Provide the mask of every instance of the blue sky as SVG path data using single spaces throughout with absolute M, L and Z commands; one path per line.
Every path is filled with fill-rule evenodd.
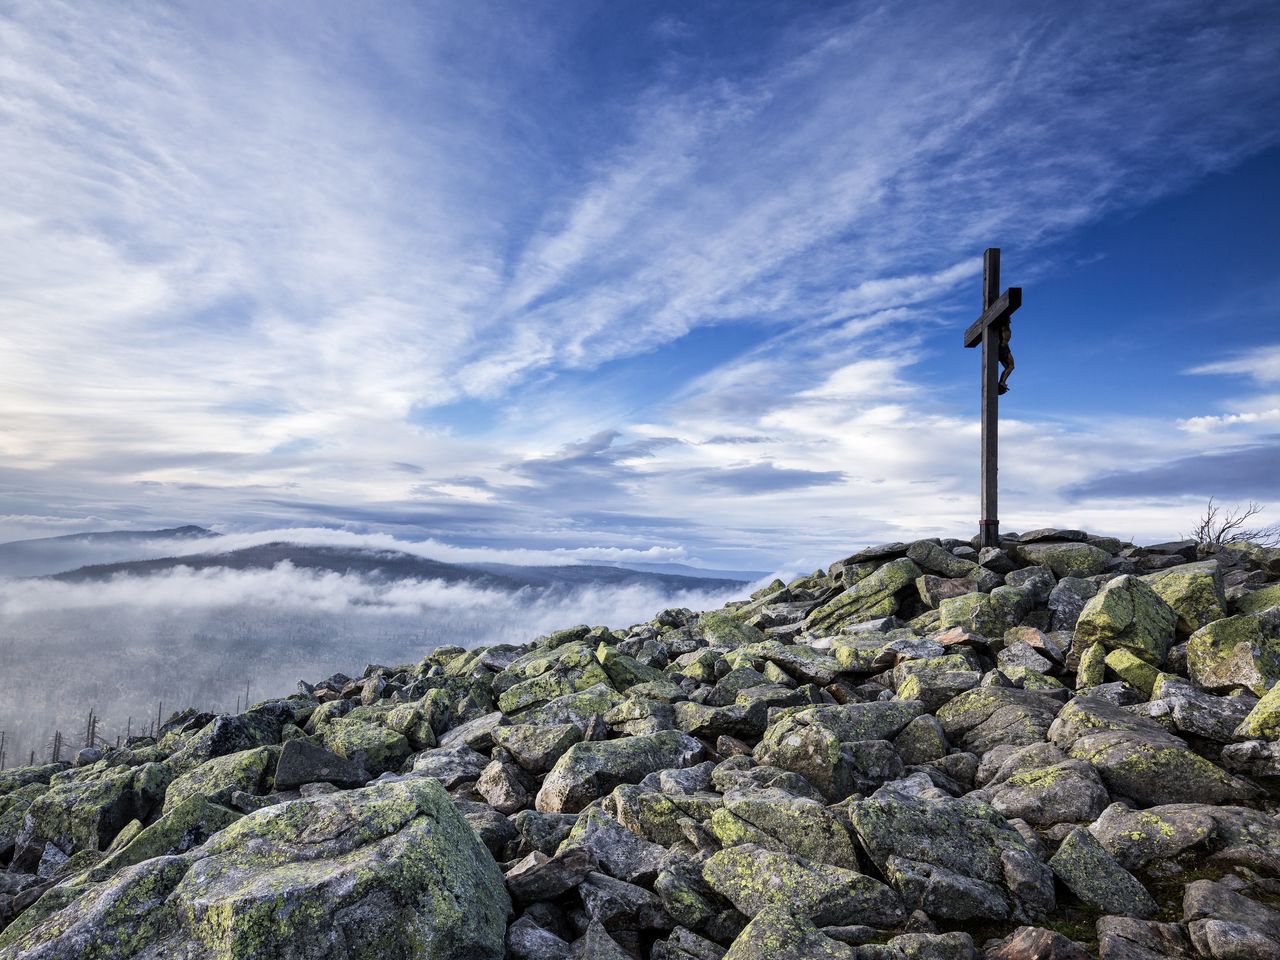
M 1207 497 L 1261 501 L 1280 517 L 1280 13 L 1267 3 L 857 4 L 801 3 L 14 3 L 0 10 L 0 447 L 0 537 L 197 522 L 232 532 L 321 527 L 434 541 L 479 556 L 674 560 L 726 567 L 818 566 L 867 541 L 971 532 L 977 512 L 977 352 L 960 348 L 960 333 L 979 311 L 982 248 L 1002 246 L 1005 282 L 1025 289 L 1012 343 L 1019 364 L 1002 409 L 1002 518 L 1007 529 L 1066 523 L 1139 539 L 1167 539 L 1189 528 Z

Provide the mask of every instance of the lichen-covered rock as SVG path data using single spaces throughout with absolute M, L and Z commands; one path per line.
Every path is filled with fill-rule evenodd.
M 236 821 L 200 847 L 180 856 L 154 858 L 124 869 L 105 882 L 68 891 L 40 924 L 16 924 L 0 935 L 0 960 L 70 960 L 74 957 L 153 958 L 181 956 L 185 960 L 288 957 L 292 960 L 411 960 L 501 960 L 509 901 L 497 868 L 437 782 L 417 778 L 271 806 Z
M 1156 903 L 1142 884 L 1112 858 L 1093 835 L 1081 827 L 1076 827 L 1065 837 L 1049 863 L 1052 870 L 1072 892 L 1089 907 L 1106 914 L 1150 918 L 1156 914 Z
M 1051 697 L 1038 692 L 1006 687 L 984 687 L 962 693 L 937 710 L 936 716 L 949 740 L 974 753 L 982 754 L 998 745 L 1025 745 L 1042 741 L 1060 708 L 1060 703 Z
M 335 754 L 365 769 L 372 777 L 387 772 L 398 771 L 411 754 L 412 749 L 406 737 L 382 725 L 345 717 L 334 720 L 325 727 L 322 735 L 324 746 Z
M 1222 743 L 1229 743 L 1257 701 L 1249 694 L 1233 696 L 1218 696 L 1205 692 L 1175 675 L 1160 674 L 1153 685 L 1150 702 L 1143 708 L 1144 714 L 1172 727 L 1179 732 Z
M 1216 559 L 1172 567 L 1141 578 L 1174 610 L 1177 617 L 1177 632 L 1185 638 L 1207 624 L 1227 615 L 1227 605 L 1220 566 Z
M 107 857 L 98 863 L 93 871 L 93 877 L 104 877 L 122 868 L 153 858 L 183 853 L 203 843 L 219 831 L 241 818 L 242 814 L 212 801 L 198 793 L 188 797 L 167 810 L 155 823 L 141 828 L 127 842 L 114 847 Z
M 1047 604 L 1050 615 L 1050 629 L 1054 631 L 1073 631 L 1084 608 L 1089 600 L 1096 595 L 1098 587 L 1092 581 L 1075 577 L 1068 577 L 1060 579 L 1050 593 Z
M 579 743 L 570 748 L 556 763 L 545 779 L 536 799 L 536 808 L 542 812 L 577 812 L 592 800 L 604 795 L 620 784 L 637 782 L 647 773 L 665 768 L 689 766 L 701 759 L 703 747 L 697 740 L 679 731 L 663 731 L 655 734 L 617 740 Z
M 1188 858 L 1193 866 L 1202 863 L 1207 855 L 1225 850 L 1252 851 L 1264 859 L 1280 849 L 1280 823 L 1266 813 L 1245 807 L 1202 804 L 1169 804 L 1138 811 L 1118 803 L 1110 805 L 1089 828 L 1111 855 L 1127 870 L 1144 870 L 1153 865 L 1161 865 Z
M 1259 700 L 1240 724 L 1235 733 L 1237 737 L 1248 739 L 1258 738 L 1269 740 L 1280 740 L 1280 683 L 1271 687 Z
M 993 807 L 1007 818 L 1023 820 L 1035 826 L 1046 827 L 1061 823 L 1080 823 L 1094 820 L 1109 804 L 1109 796 L 1098 774 L 1090 764 L 1077 760 L 1065 759 L 1056 763 L 1018 771 L 985 790 Z
M 1021 544 L 1015 549 L 1019 559 L 1030 565 L 1048 567 L 1057 578 L 1086 578 L 1105 572 L 1112 559 L 1110 554 L 1096 546 L 1082 542 L 1034 542 Z
M 443 747 L 422 752 L 414 758 L 413 773 L 439 779 L 447 791 L 465 782 L 478 780 L 490 762 L 483 755 L 465 746 L 449 748 Z
M 1166 602 L 1147 584 L 1135 576 L 1124 575 L 1107 582 L 1085 606 L 1075 626 L 1075 642 L 1083 648 L 1094 643 L 1101 643 L 1109 649 L 1124 648 L 1158 667 L 1164 663 L 1175 635 L 1176 615 Z
M 1033 601 L 1030 594 L 1020 588 L 1001 586 L 988 593 L 973 593 L 942 601 L 939 605 L 939 626 L 942 630 L 957 627 L 985 637 L 1000 637 L 1011 627 L 1017 626 L 1033 607 Z
M 350 788 L 362 785 L 371 779 L 367 771 L 350 761 L 307 740 L 295 739 L 285 741 L 275 766 L 274 781 L 276 790 L 291 790 L 312 783 L 330 783 L 341 788 Z
M 1270 584 L 1248 593 L 1236 600 L 1236 608 L 1239 613 L 1246 614 L 1257 614 L 1276 606 L 1280 606 L 1280 584 Z
M 703 868 L 703 878 L 717 892 L 731 901 L 738 910 L 751 918 L 769 908 L 782 909 L 820 925 L 867 924 L 877 926 L 890 926 L 900 921 L 905 914 L 898 896 L 880 881 L 851 870 L 812 862 L 796 856 L 746 844 L 719 851 L 708 859 Z
M 580 814 L 569 836 L 560 847 L 557 857 L 573 850 L 583 850 L 607 875 L 632 883 L 651 884 L 658 872 L 666 852 L 662 846 L 647 840 L 629 830 L 602 810 L 593 808 Z
M 1161 671 L 1150 663 L 1138 657 L 1126 649 L 1120 648 L 1109 651 L 1105 658 L 1105 666 L 1132 688 L 1140 693 L 1145 697 L 1149 697 Z
M 169 812 L 191 796 L 202 796 L 217 804 L 225 804 L 236 790 L 251 794 L 260 794 L 269 779 L 269 770 L 274 767 L 275 758 L 272 747 L 262 747 L 211 759 L 169 783 L 164 802 L 164 812 Z
M 49 789 L 31 801 L 15 843 L 14 864 L 33 870 L 43 854 L 46 843 L 53 843 L 66 855 L 82 850 L 104 850 L 124 826 L 134 819 L 147 820 L 162 805 L 170 774 L 163 764 L 150 763 L 137 767 L 118 767 L 101 770 L 86 770 L 81 778 L 52 783 Z
M 792 852 L 809 860 L 854 870 L 858 869 L 858 856 L 847 821 L 820 804 L 806 798 L 797 798 L 776 790 L 753 792 L 731 797 L 713 810 L 708 821 L 708 829 L 725 848 L 748 843 L 778 852 Z
M 1202 929 L 1205 921 L 1229 923 L 1241 929 L 1240 941 L 1267 949 L 1257 956 L 1266 957 L 1280 955 L 1280 912 L 1240 893 L 1219 882 L 1208 880 L 1197 880 L 1185 886 L 1183 902 L 1183 919 L 1189 926 L 1193 942 L 1199 939 L 1209 941 L 1212 936 Z M 1235 950 L 1227 956 L 1242 956 L 1243 951 Z M 1208 951 L 1201 951 L 1212 958 L 1219 955 Z M 1250 931 L 1259 936 L 1251 937 L 1244 931 Z
M 1228 691 L 1239 688 L 1247 689 L 1260 696 L 1280 679 L 1280 640 L 1273 621 L 1250 615 L 1241 615 L 1213 621 L 1196 631 L 1187 642 L 1187 669 L 1192 680 L 1204 689 L 1211 691 Z
M 941 916 L 959 920 L 979 916 L 1032 918 L 1045 915 L 1054 907 L 1051 874 L 1013 827 L 991 806 L 978 800 L 924 797 L 890 785 L 879 790 L 868 799 L 851 804 L 850 814 L 854 829 L 871 859 L 895 883 L 909 910 L 923 906 Z
M 913 561 L 904 557 L 885 564 L 828 603 L 812 612 L 805 621 L 806 628 L 813 633 L 833 632 L 841 626 L 888 616 L 896 612 L 899 604 L 898 596 L 900 592 L 913 587 L 916 579 L 923 574 Z
M 855 960 L 856 952 L 851 946 L 823 935 L 814 924 L 784 908 L 770 908 L 760 911 L 734 942 L 722 960 Z
M 1084 736 L 1071 745 L 1070 756 L 1090 762 L 1097 769 L 1111 793 L 1130 798 L 1142 806 L 1176 803 L 1222 803 L 1255 799 L 1259 792 L 1255 786 L 1229 774 L 1209 760 L 1192 751 L 1177 737 L 1167 733 L 1111 731 Z
M 577 725 L 569 723 L 544 725 L 522 724 L 499 727 L 494 732 L 494 742 L 509 752 L 519 765 L 533 773 L 546 773 L 570 747 L 582 739 L 582 731 Z

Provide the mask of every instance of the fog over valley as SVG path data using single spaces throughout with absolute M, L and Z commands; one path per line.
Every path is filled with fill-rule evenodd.
M 586 564 L 546 553 L 438 550 L 462 563 L 431 559 L 422 543 L 351 535 L 336 531 L 275 531 L 222 537 L 195 527 L 155 534 L 93 535 L 0 545 L 0 565 L 9 576 L 0 580 L 0 672 L 7 688 L 0 709 L 8 767 L 48 755 L 55 730 L 73 747 L 83 743 L 89 710 L 97 713 L 99 734 L 110 742 L 182 707 L 231 712 L 244 701 L 246 681 L 250 701 L 291 692 L 299 678 L 314 682 L 336 672 L 357 673 L 368 663 L 415 663 L 433 646 L 519 643 L 577 622 L 622 627 L 649 619 L 667 606 L 712 609 L 746 592 L 748 572 L 697 571 L 679 575 L 594 562 Z

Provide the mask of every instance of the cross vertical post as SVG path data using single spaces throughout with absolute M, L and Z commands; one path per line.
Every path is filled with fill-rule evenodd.
M 981 498 L 980 547 L 999 546 L 998 513 L 998 412 L 997 363 L 998 346 L 996 332 L 989 323 L 982 333 L 981 450 Z M 988 311 L 999 295 L 1000 269 L 1000 249 L 989 248 L 984 252 L 983 311 Z
M 982 547 L 999 546 L 998 507 L 998 396 L 1007 389 L 1005 381 L 1013 368 L 1013 358 L 1009 348 L 1011 316 L 1021 306 L 1021 288 L 1011 287 L 999 294 L 1000 272 L 1000 249 L 989 247 L 984 253 L 983 311 L 980 317 L 966 329 L 963 339 L 965 348 L 981 346 L 982 366 L 981 437 L 981 511 L 979 543 Z M 998 376 L 1000 364 L 1005 367 L 1003 379 Z

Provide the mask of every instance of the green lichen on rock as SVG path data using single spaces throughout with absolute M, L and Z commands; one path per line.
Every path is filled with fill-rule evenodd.
M 1176 616 L 1171 607 L 1146 583 L 1134 576 L 1124 575 L 1107 582 L 1086 604 L 1076 624 L 1074 642 L 1083 648 L 1094 643 L 1101 643 L 1109 649 L 1126 649 L 1158 667 L 1163 664 L 1174 639 Z
M 273 748 L 261 747 L 211 759 L 174 780 L 166 792 L 163 812 L 168 813 L 191 797 L 202 796 L 216 804 L 226 803 L 234 792 L 241 791 L 251 794 L 261 793 L 266 785 L 269 770 L 274 764 Z
M 810 613 L 805 623 L 810 632 L 819 633 L 832 632 L 845 625 L 888 616 L 896 612 L 899 606 L 898 593 L 914 588 L 915 580 L 923 574 L 917 565 L 909 558 L 899 558 L 883 565 L 868 576 L 860 580 L 839 596 Z
M 323 731 L 323 744 L 328 750 L 364 768 L 372 776 L 399 769 L 412 753 L 412 748 L 406 737 L 385 726 L 357 719 L 340 718 L 330 722 Z
M 1273 627 L 1253 615 L 1238 615 L 1213 621 L 1196 631 L 1187 642 L 1187 666 L 1191 680 L 1208 691 L 1227 691 L 1238 688 L 1247 689 L 1260 696 L 1280 679 L 1280 637 L 1275 636 Z
M 1243 739 L 1253 739 L 1280 740 L 1280 683 L 1272 686 L 1262 697 L 1237 728 L 1236 736 Z
M 163 800 L 169 777 L 168 769 L 162 764 L 145 764 L 138 767 L 119 767 L 75 772 L 83 778 L 53 783 L 48 790 L 32 800 L 17 841 L 19 860 L 33 856 L 38 860 L 45 843 L 52 842 L 67 854 L 80 850 L 103 850 L 112 842 L 119 831 L 132 820 L 148 818 Z
M 1176 566 L 1141 578 L 1174 610 L 1177 617 L 1177 631 L 1184 638 L 1210 622 L 1226 616 L 1227 604 L 1219 562 L 1210 560 Z
M 708 643 L 715 647 L 736 647 L 752 643 L 762 642 L 766 639 L 765 634 L 756 627 L 745 623 L 732 611 L 712 611 L 700 615 L 698 622 L 698 628 Z
M 785 909 L 820 925 L 868 924 L 887 927 L 899 921 L 905 915 L 901 902 L 891 889 L 879 881 L 854 871 L 809 861 L 803 858 L 749 844 L 717 851 L 703 865 L 703 879 L 746 916 L 752 917 L 769 908 Z
M 1235 602 L 1236 610 L 1243 614 L 1252 614 L 1259 613 L 1272 607 L 1280 605 L 1280 584 L 1271 584 L 1246 594 Z
M 679 731 L 669 730 L 653 734 L 617 740 L 576 743 L 558 760 L 545 779 L 536 799 L 536 807 L 541 813 L 578 812 L 590 801 L 606 794 L 620 784 L 637 782 L 648 773 L 668 768 L 686 767 L 700 759 L 704 748 L 697 740 Z
M 722 960 L 855 960 L 857 953 L 851 946 L 826 936 L 811 922 L 801 917 L 796 917 L 787 908 L 769 908 L 759 912 L 734 941 Z
M 1117 863 L 1092 834 L 1084 828 L 1076 827 L 1065 837 L 1049 863 L 1055 874 L 1086 905 L 1104 914 L 1148 918 L 1156 915 L 1156 904 L 1150 894 L 1136 878 Z
M 758 794 L 751 793 L 731 798 L 713 812 L 708 822 L 711 833 L 726 847 L 749 843 L 776 851 L 794 853 L 809 860 L 854 870 L 858 869 L 857 853 L 847 821 L 814 801 L 766 792 Z
M 1077 689 L 1082 690 L 1099 685 L 1105 681 L 1105 676 L 1107 649 L 1102 643 L 1095 643 L 1088 646 L 1080 657 L 1076 680 Z
M 239 819 L 243 814 L 212 802 L 197 792 L 168 809 L 155 823 L 141 829 L 126 842 L 122 844 L 97 865 L 93 872 L 94 877 L 104 877 L 120 869 L 152 858 L 183 853 L 203 843 L 210 837 Z
M 1106 653 L 1105 665 L 1128 685 L 1149 698 L 1157 679 L 1161 674 L 1158 668 L 1136 656 L 1127 649 L 1119 648 Z
M 988 593 L 974 592 L 942 601 L 939 607 L 939 628 L 946 629 L 956 627 L 986 637 L 1000 637 L 1010 628 L 1018 625 L 1031 609 L 1033 601 L 1026 591 L 1016 587 L 1000 586 Z
M 177 857 L 157 857 L 124 869 L 106 882 L 67 892 L 37 925 L 16 924 L 0 936 L 0 960 L 29 956 L 111 958 L 180 956 L 189 960 L 244 960 L 288 957 L 292 960 L 501 960 L 509 902 L 499 870 L 438 783 L 424 777 L 266 807 L 233 823 L 196 850 Z
M 1034 566 L 1047 566 L 1059 580 L 1068 577 L 1087 578 L 1102 573 L 1106 570 L 1112 559 L 1110 554 L 1098 547 L 1084 542 L 1038 542 L 1018 545 L 1016 551 L 1021 561 Z

